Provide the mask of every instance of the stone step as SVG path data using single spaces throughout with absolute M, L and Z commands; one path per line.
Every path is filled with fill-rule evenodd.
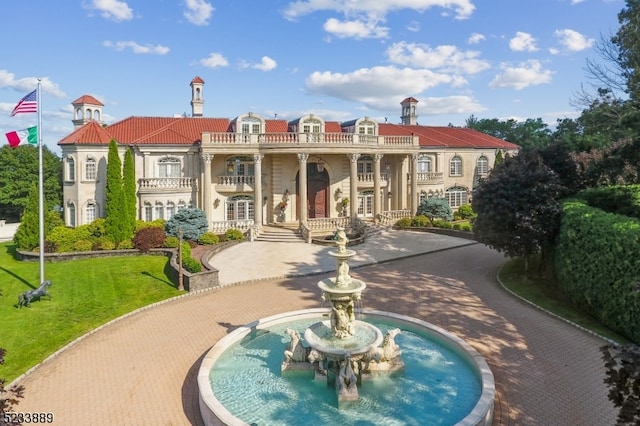
M 256 239 L 258 241 L 283 242 L 304 242 L 304 238 L 298 233 L 292 229 L 275 227 L 263 227 L 262 231 Z

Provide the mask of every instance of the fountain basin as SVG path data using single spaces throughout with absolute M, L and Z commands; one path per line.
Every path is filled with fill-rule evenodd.
M 381 321 L 403 329 L 401 336 L 409 336 L 404 330 L 411 330 L 443 344 L 447 348 L 453 350 L 471 369 L 474 382 L 473 400 L 465 412 L 456 420 L 448 424 L 469 425 L 490 425 L 492 421 L 495 391 L 494 378 L 488 366 L 482 356 L 463 340 L 441 328 L 420 320 L 387 312 L 375 311 L 365 311 L 357 314 L 365 321 Z M 200 409 L 205 425 L 244 425 L 249 423 L 233 415 L 216 396 L 212 387 L 211 378 L 217 362 L 224 358 L 225 352 L 231 351 L 239 346 L 250 346 L 252 339 L 257 336 L 270 334 L 269 329 L 276 327 L 282 327 L 300 320 L 308 320 L 312 323 L 325 320 L 328 314 L 328 309 L 311 309 L 299 311 L 289 312 L 259 320 L 235 330 L 226 336 L 213 346 L 203 359 L 198 375 Z M 252 392 L 244 392 L 237 397 L 241 399 L 241 405 L 248 405 L 249 395 L 253 392 L 264 398 L 262 405 L 270 405 L 272 401 L 282 396 L 283 391 L 269 383 L 264 383 Z M 432 388 L 443 387 L 438 384 L 416 384 L 423 392 L 410 387 L 405 397 L 434 398 L 437 402 L 446 401 L 451 404 L 451 391 L 448 386 L 449 394 L 442 396 L 429 396 Z M 312 415 L 324 415 L 321 400 L 313 403 L 302 403 L 294 409 L 294 418 L 304 423 L 303 413 L 300 412 L 301 407 L 308 409 Z M 261 349 L 256 353 L 252 353 L 247 357 L 259 364 L 269 364 L 267 351 Z M 398 413 L 395 419 L 387 418 L 387 424 L 422 424 L 419 418 L 413 422 L 403 418 L 403 413 Z M 277 345 L 274 369 L 279 369 L 279 364 L 282 358 L 282 342 L 280 338 Z M 337 414 L 347 419 L 358 414 L 348 410 Z M 384 394 L 390 383 L 383 382 L 380 386 Z M 387 403 L 400 406 L 403 402 L 398 399 Z M 375 405 L 365 407 L 364 411 L 376 411 Z M 409 352 L 408 345 L 403 345 L 403 357 Z M 464 393 L 473 391 L 463 387 L 456 391 Z M 327 387 L 315 387 L 320 392 L 325 392 Z M 372 386 L 363 387 L 363 393 L 367 392 Z M 280 425 L 284 413 L 279 411 Z M 365 394 L 362 399 L 363 403 L 369 400 Z M 413 407 L 420 404 L 410 403 L 407 407 Z M 250 412 L 254 407 L 242 407 Z M 413 368 L 407 368 L 408 375 Z M 420 364 L 429 360 L 419 360 Z M 234 373 L 230 377 L 240 377 Z M 304 383 L 309 381 L 303 377 Z
M 323 280 L 318 282 L 318 286 L 323 292 L 331 294 L 342 295 L 349 295 L 361 292 L 366 288 L 366 283 L 360 280 L 353 278 L 350 279 L 350 283 L 346 285 L 338 286 L 336 284 L 336 278 L 327 278 Z
M 304 335 L 305 339 L 310 346 L 319 351 L 334 359 L 342 359 L 345 353 L 349 353 L 353 357 L 364 354 L 377 347 L 382 343 L 383 336 L 380 330 L 368 323 L 357 320 L 354 323 L 356 332 L 355 335 L 345 339 L 339 339 L 334 337 L 329 320 L 315 323 L 306 329 Z

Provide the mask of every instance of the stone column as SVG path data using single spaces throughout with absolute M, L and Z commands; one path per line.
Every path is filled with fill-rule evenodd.
M 417 209 L 418 205 L 418 187 L 417 176 L 418 158 L 418 154 L 412 154 L 411 159 L 411 199 L 410 203 L 411 213 L 412 216 L 416 214 Z
M 381 171 L 380 162 L 383 156 L 382 154 L 375 154 L 374 157 L 374 217 L 374 221 L 377 221 L 378 216 L 381 212 Z
M 360 156 L 360 154 L 353 153 L 355 154 L 348 154 L 350 161 L 350 204 L 350 216 L 353 221 L 357 216 L 358 190 L 357 162 Z
M 308 213 L 308 206 L 307 183 L 307 162 L 309 155 L 308 153 L 298 153 L 299 167 L 299 212 L 299 221 L 300 225 L 306 225 Z
M 409 207 L 407 202 L 408 190 L 408 156 L 404 156 L 401 160 L 399 166 L 397 182 L 397 186 L 398 198 L 397 196 L 398 209 L 408 209 Z
M 204 174 L 203 181 L 201 186 L 203 203 L 203 209 L 207 218 L 208 224 L 208 229 L 211 229 L 212 223 L 212 202 L 211 200 L 212 184 L 211 163 L 213 159 L 214 155 L 212 154 L 202 154 L 201 158 L 202 160 Z
M 263 206 L 262 177 L 262 160 L 265 156 L 262 154 L 254 154 L 254 165 L 255 163 L 254 172 L 254 211 L 255 217 L 254 221 L 258 229 L 263 225 Z

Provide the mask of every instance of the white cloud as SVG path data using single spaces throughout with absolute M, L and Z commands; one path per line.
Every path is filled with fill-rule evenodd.
M 348 73 L 334 73 L 327 71 L 323 72 L 317 71 L 312 73 L 306 80 L 306 86 L 309 91 L 318 94 L 346 100 L 360 102 L 373 109 L 379 109 L 386 108 L 391 100 L 396 104 L 402 99 L 410 94 L 415 94 L 442 84 L 451 84 L 457 81 L 449 75 L 438 73 L 424 69 L 399 68 L 394 66 L 380 66 L 371 68 L 364 68 Z
M 263 71 L 270 71 L 276 68 L 277 66 L 277 62 L 271 58 L 267 56 L 263 56 L 260 63 L 253 65 L 252 64 L 252 68 L 257 69 Z
M 589 39 L 580 33 L 576 31 L 569 29 L 565 29 L 561 30 L 556 30 L 554 34 L 559 40 L 560 44 L 570 51 L 580 51 L 591 47 L 595 42 L 594 38 Z
M 421 98 L 420 101 L 421 105 L 420 110 L 423 114 L 433 115 L 456 114 L 469 114 L 482 112 L 486 110 L 477 100 L 469 96 L 451 96 L 447 97 L 435 97 Z
M 502 70 L 489 85 L 490 88 L 512 88 L 516 90 L 520 90 L 527 87 L 548 83 L 550 82 L 553 72 L 542 68 L 542 64 L 536 60 L 531 60 L 514 67 L 504 64 L 501 66 Z
M 571 0 L 570 4 L 573 5 L 578 4 L 583 2 L 585 0 Z
M 488 62 L 478 58 L 480 53 L 476 51 L 460 51 L 456 46 L 448 45 L 442 45 L 435 48 L 422 44 L 400 42 L 392 45 L 387 49 L 386 53 L 390 61 L 393 63 L 419 68 L 438 69 L 445 71 L 466 74 L 475 74 L 491 67 Z
M 225 67 L 229 65 L 228 61 L 222 54 L 213 52 L 211 52 L 208 57 L 200 60 L 200 64 L 206 67 L 210 68 L 214 68 Z
M 118 22 L 133 19 L 133 12 L 126 2 L 117 0 L 92 0 L 90 3 L 84 6 L 87 9 L 92 10 L 94 9 L 100 12 L 101 16 L 106 19 Z
M 170 49 L 168 47 L 160 45 L 149 45 L 151 44 L 142 45 L 134 41 L 122 41 L 112 42 L 108 40 L 103 42 L 103 46 L 110 48 L 112 48 L 117 51 L 122 51 L 128 48 L 135 54 L 149 54 L 164 55 L 168 53 Z
M 185 4 L 187 9 L 184 13 L 184 17 L 191 23 L 195 25 L 201 26 L 208 25 L 210 19 L 215 9 L 211 4 L 204 0 L 185 0 Z
M 535 43 L 535 38 L 532 37 L 531 34 L 523 32 L 517 32 L 515 37 L 511 39 L 509 43 L 509 47 L 514 51 L 525 51 L 532 52 L 538 50 Z
M 294 20 L 299 17 L 320 11 L 334 11 L 349 16 L 362 14 L 383 17 L 390 12 L 405 9 L 411 9 L 421 12 L 427 9 L 435 7 L 440 7 L 446 9 L 450 9 L 454 11 L 457 19 L 466 19 L 472 14 L 475 8 L 471 0 L 360 0 L 356 1 L 352 0 L 297 0 L 290 3 L 284 11 L 284 15 L 286 19 Z
M 17 93 L 15 101 L 18 102 L 20 98 L 32 91 L 37 87 L 38 77 L 27 77 L 19 79 L 15 79 L 15 74 L 3 69 L 0 69 L 0 88 L 7 88 L 14 89 Z M 40 80 L 42 91 L 50 94 L 58 98 L 62 98 L 67 95 L 60 89 L 58 84 L 51 81 L 48 77 L 45 77 Z M 15 107 L 15 103 L 13 103 L 9 111 Z
M 471 44 L 477 44 L 486 39 L 487 38 L 483 35 L 475 32 L 471 34 L 471 35 L 468 39 L 468 43 Z
M 334 18 L 330 18 L 325 23 L 323 27 L 325 31 L 339 38 L 353 38 L 357 39 L 374 38 L 388 38 L 389 28 L 378 26 L 376 20 L 360 21 L 362 20 L 341 21 Z
M 407 26 L 407 30 L 411 32 L 418 32 L 420 29 L 420 23 L 417 21 L 411 21 Z

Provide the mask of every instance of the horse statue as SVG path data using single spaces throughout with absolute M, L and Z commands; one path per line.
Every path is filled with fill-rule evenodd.
M 393 363 L 401 354 L 400 347 L 395 342 L 395 338 L 401 331 L 400 329 L 396 328 L 386 332 L 381 346 L 373 349 L 363 355 L 360 362 L 365 364 L 364 365 L 361 370 L 366 373 L 370 373 L 370 362 L 380 363 L 383 362 Z
M 342 364 L 339 373 L 338 380 L 337 378 L 338 391 L 340 394 L 349 393 L 353 393 L 356 388 L 357 382 L 357 376 L 354 371 L 353 368 L 350 355 L 346 353 L 345 359 Z
M 313 364 L 317 362 L 317 366 L 316 370 L 317 370 L 319 374 L 327 376 L 327 369 L 325 363 L 326 358 L 323 353 L 315 349 L 311 349 L 307 358 L 309 363 Z
M 303 362 L 307 361 L 308 352 L 306 348 L 302 344 L 301 338 L 299 333 L 293 329 L 287 328 L 285 332 L 291 339 L 289 346 L 284 352 L 284 363 L 295 362 Z
M 23 306 L 30 307 L 31 301 L 36 299 L 41 300 L 42 296 L 47 296 L 51 301 L 51 295 L 46 291 L 53 283 L 49 280 L 44 280 L 37 289 L 32 289 L 20 294 L 18 298 L 18 308 L 22 308 Z

